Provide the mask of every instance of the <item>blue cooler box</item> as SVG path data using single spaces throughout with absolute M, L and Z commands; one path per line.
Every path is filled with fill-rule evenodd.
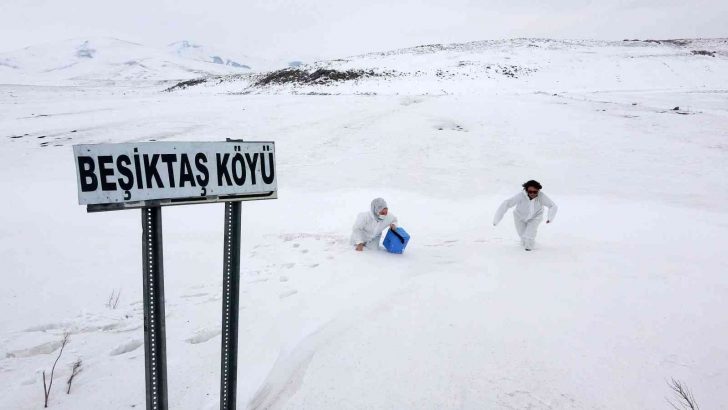
M 383 241 L 383 245 L 388 252 L 392 253 L 401 254 L 406 247 L 410 237 L 406 231 L 402 227 L 397 227 L 395 232 L 389 229 Z

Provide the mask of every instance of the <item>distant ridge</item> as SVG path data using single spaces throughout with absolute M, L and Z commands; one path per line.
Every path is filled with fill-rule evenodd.
M 0 83 L 55 85 L 109 85 L 131 83 L 135 84 L 178 81 L 206 76 L 249 73 L 256 69 L 252 64 L 227 56 L 220 52 L 210 53 L 210 49 L 187 41 L 174 43 L 166 48 L 160 49 L 111 37 L 91 37 L 89 38 L 78 38 L 36 45 L 5 53 L 0 53 Z M 263 64 L 264 60 L 250 59 L 262 65 L 261 69 L 271 69 Z
M 199 80 L 189 87 L 213 87 L 222 91 L 250 93 L 343 94 L 380 94 L 435 95 L 497 90 L 510 91 L 557 92 L 565 88 L 587 90 L 649 90 L 689 89 L 728 90 L 728 38 L 606 41 L 592 40 L 563 40 L 520 38 L 445 44 L 431 44 L 295 65 L 281 70 L 244 77 L 230 77 L 213 81 Z

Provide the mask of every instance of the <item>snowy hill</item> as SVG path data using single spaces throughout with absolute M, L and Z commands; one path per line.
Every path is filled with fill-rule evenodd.
M 193 53 L 191 49 L 204 53 L 202 46 L 193 47 L 190 43 L 182 43 L 170 49 L 162 50 L 112 38 L 93 38 L 91 39 L 75 39 L 34 46 L 11 52 L 0 54 L 0 84 L 8 84 L 87 85 L 139 84 L 189 79 L 203 76 L 233 74 L 250 72 L 252 67 L 219 58 L 219 63 L 215 58 Z
M 485 92 L 494 91 L 584 90 L 617 90 L 692 88 L 710 89 L 724 86 L 728 69 L 728 39 L 650 40 L 644 41 L 634 40 L 614 42 L 596 41 L 565 41 L 542 39 L 515 39 L 443 45 L 430 45 L 351 57 L 295 67 L 250 79 L 223 83 L 218 88 L 255 93 L 402 94 L 433 94 Z
M 0 85 L 0 182 L 4 195 L 0 233 L 0 409 L 30 410 L 42 407 L 42 371 L 50 372 L 65 332 L 71 335 L 57 366 L 48 408 L 56 410 L 139 409 L 145 406 L 140 212 L 128 211 L 88 214 L 78 203 L 72 144 L 157 141 L 219 141 L 228 138 L 275 141 L 279 200 L 243 203 L 237 408 L 244 409 L 665 409 L 673 395 L 666 382 L 674 378 L 687 384 L 702 409 L 723 409 L 728 401 L 728 254 L 725 250 L 728 225 L 728 83 L 725 39 L 654 42 L 612 42 L 517 40 L 427 46 L 322 62 L 292 70 L 235 76 L 205 73 L 180 91 L 161 92 L 164 86 L 70 87 Z M 166 330 L 170 409 L 219 409 L 223 233 L 222 204 L 163 208 Z M 101 78 L 98 73 L 137 77 L 113 64 L 147 49 L 125 43 L 90 42 L 32 49 L 0 58 L 2 74 L 22 69 L 44 78 Z M 495 209 L 533 177 L 560 207 L 554 223 L 540 225 L 534 252 L 523 252 L 510 215 L 493 227 Z M 354 251 L 349 241 L 353 220 L 381 195 L 412 238 L 404 255 Z M 187 77 L 189 60 L 152 50 L 144 64 L 152 78 Z M 64 391 L 74 363 L 83 360 L 70 394 Z M 192 62 L 202 67 L 232 68 L 219 64 Z
M 275 64 L 265 60 L 245 55 L 236 55 L 233 57 L 227 52 L 220 51 L 215 49 L 184 40 L 167 45 L 167 48 L 171 53 L 183 58 L 205 62 L 224 65 L 245 70 L 261 71 L 265 70 L 269 70 L 275 67 Z

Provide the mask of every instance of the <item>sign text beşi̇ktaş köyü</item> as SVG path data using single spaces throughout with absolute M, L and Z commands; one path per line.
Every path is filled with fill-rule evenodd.
M 274 142 L 232 142 L 162 142 L 78 145 L 74 146 L 76 163 L 80 204 L 104 204 L 180 198 L 209 197 L 271 193 L 277 191 Z

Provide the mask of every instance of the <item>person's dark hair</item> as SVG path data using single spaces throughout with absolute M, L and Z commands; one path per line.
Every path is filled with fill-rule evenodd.
M 528 181 L 521 186 L 526 190 L 531 187 L 541 190 L 542 189 L 542 185 L 538 182 L 534 180 L 530 180 Z

